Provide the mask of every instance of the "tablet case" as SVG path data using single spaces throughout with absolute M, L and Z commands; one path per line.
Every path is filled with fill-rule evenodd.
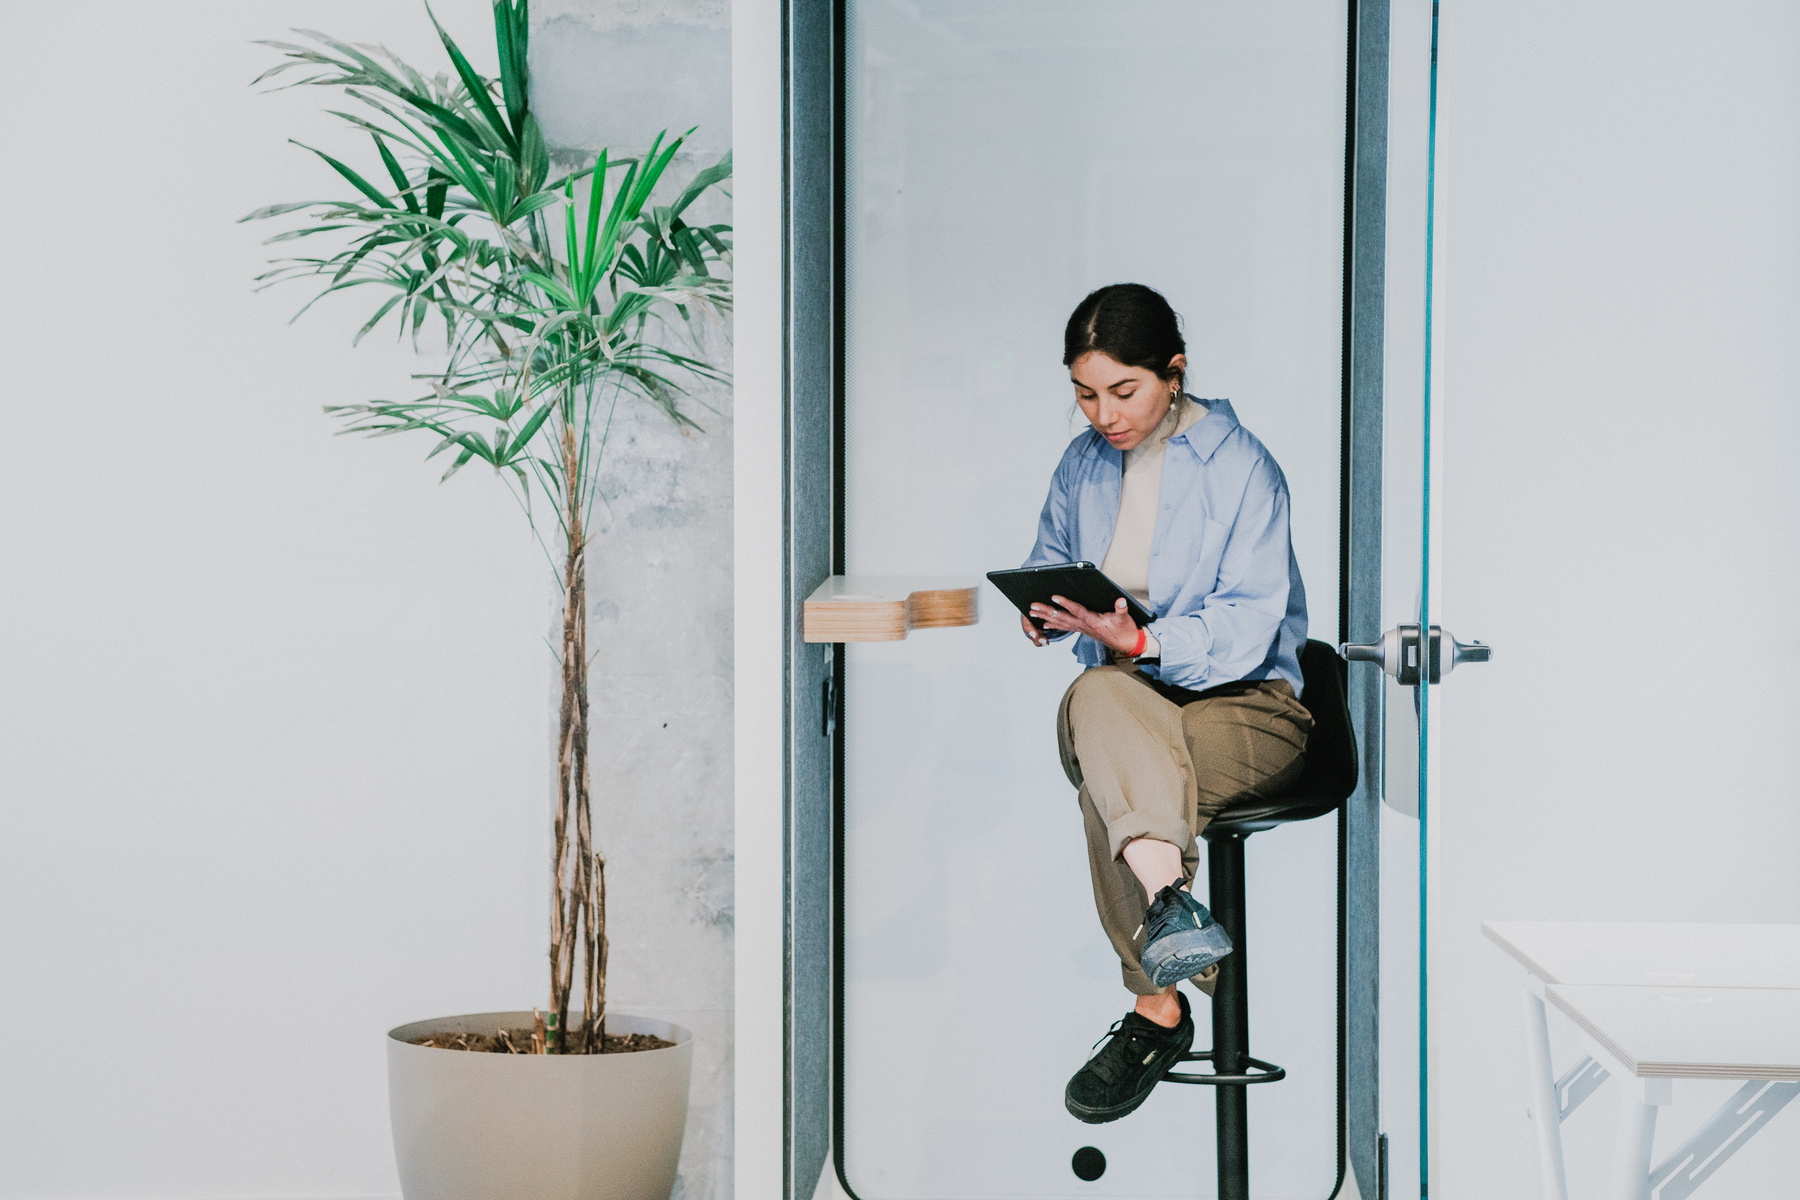
M 1150 625 L 1157 618 L 1091 563 L 1084 561 L 988 572 L 986 577 L 1025 614 L 1033 603 L 1051 604 L 1051 595 L 1061 595 L 1093 611 L 1102 612 L 1112 611 L 1118 598 L 1125 597 L 1129 614 L 1140 627 Z M 1039 619 L 1031 618 L 1035 627 L 1043 632 L 1045 626 Z

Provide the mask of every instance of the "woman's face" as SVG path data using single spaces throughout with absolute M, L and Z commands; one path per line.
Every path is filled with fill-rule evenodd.
M 1121 452 L 1136 447 L 1155 432 L 1168 413 L 1178 385 L 1161 379 L 1149 369 L 1127 366 L 1097 350 L 1081 356 L 1069 367 L 1078 403 L 1091 425 Z M 1168 366 L 1177 373 L 1185 371 L 1186 355 L 1176 355 Z

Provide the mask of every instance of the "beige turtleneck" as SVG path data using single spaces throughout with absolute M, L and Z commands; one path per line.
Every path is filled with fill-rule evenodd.
M 1121 498 L 1117 522 L 1101 570 L 1143 606 L 1149 610 L 1149 570 L 1160 496 L 1160 485 L 1167 440 L 1193 426 L 1206 415 L 1206 408 L 1184 394 L 1180 403 L 1173 406 L 1158 429 L 1137 446 L 1125 452 Z M 1146 647 L 1141 657 L 1160 657 L 1160 643 L 1153 633 L 1147 632 Z

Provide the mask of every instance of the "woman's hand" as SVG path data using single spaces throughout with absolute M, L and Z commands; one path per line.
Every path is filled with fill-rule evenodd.
M 1095 613 L 1065 597 L 1052 596 L 1053 605 L 1032 604 L 1030 616 L 1042 620 L 1048 629 L 1084 634 L 1119 654 L 1128 655 L 1137 647 L 1139 627 L 1128 614 L 1126 600 L 1122 597 L 1115 602 L 1115 610 L 1109 613 Z
M 1021 624 L 1024 632 L 1035 646 L 1042 647 L 1049 644 L 1049 638 L 1039 631 L 1029 616 L 1021 614 Z

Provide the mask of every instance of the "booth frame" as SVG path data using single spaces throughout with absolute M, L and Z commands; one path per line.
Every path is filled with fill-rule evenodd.
M 846 573 L 844 536 L 845 60 L 847 0 L 784 0 L 782 7 L 782 465 L 784 654 L 783 771 L 783 1197 L 810 1200 L 830 1159 L 840 1187 L 855 1196 L 832 1149 L 842 1145 L 842 916 L 843 747 L 841 701 L 847 683 L 841 647 L 803 641 L 802 601 L 830 575 Z M 1370 642 L 1381 636 L 1383 404 L 1390 0 L 1349 0 L 1345 167 L 1338 641 Z M 1383 691 L 1380 674 L 1353 672 L 1347 694 L 1360 745 L 1358 788 L 1339 810 L 1337 1180 L 1330 1196 L 1341 1193 L 1348 1166 L 1372 1200 L 1387 1200 L 1379 1098 L 1379 811 L 1382 797 Z

